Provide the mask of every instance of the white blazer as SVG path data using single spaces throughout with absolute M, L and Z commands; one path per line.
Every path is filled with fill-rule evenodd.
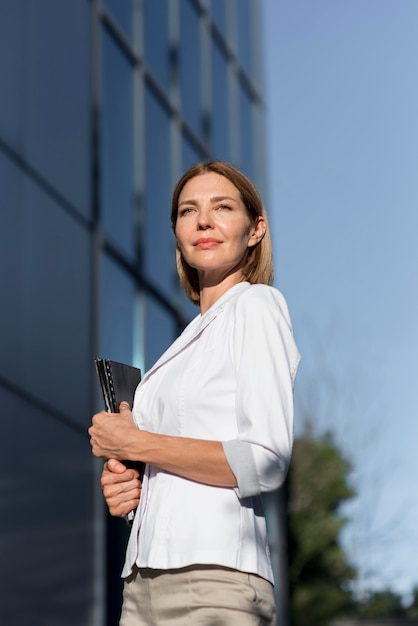
M 215 564 L 257 574 L 273 582 L 265 523 L 260 494 L 277 488 L 284 480 L 290 459 L 293 440 L 293 385 L 299 361 L 299 353 L 294 341 L 286 302 L 280 292 L 273 288 L 244 282 L 231 287 L 203 316 L 198 315 L 144 377 L 136 391 L 133 410 L 134 419 L 140 429 L 171 435 L 222 441 L 227 459 L 237 479 L 238 489 L 216 487 L 191 481 L 147 464 L 141 498 L 132 526 L 122 577 L 129 576 L 133 565 L 159 569 L 179 568 L 194 564 Z

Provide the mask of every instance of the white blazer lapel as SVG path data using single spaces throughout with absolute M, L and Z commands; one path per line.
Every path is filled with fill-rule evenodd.
M 143 378 L 139 386 L 140 387 L 158 370 L 165 364 L 170 361 L 178 354 L 199 338 L 204 331 L 224 309 L 224 305 L 231 299 L 251 286 L 248 282 L 241 282 L 231 288 L 213 305 L 213 309 L 209 309 L 202 317 L 196 317 L 186 328 L 183 332 L 166 351 L 160 358 L 147 372 Z
M 222 306 L 216 308 L 207 316 L 203 316 L 203 318 L 197 318 L 190 323 L 183 332 L 166 351 L 151 368 L 147 371 L 140 384 L 140 387 L 144 383 L 158 370 L 200 337 L 204 331 L 212 322 L 222 310 Z

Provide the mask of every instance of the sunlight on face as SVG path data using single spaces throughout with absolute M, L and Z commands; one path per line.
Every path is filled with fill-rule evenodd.
M 252 224 L 238 190 L 233 183 L 223 176 L 213 172 L 209 172 L 195 177 L 187 182 L 179 196 L 178 215 L 175 232 L 179 249 L 186 262 L 198 271 L 200 281 L 222 279 L 227 276 L 236 275 L 237 280 L 240 280 L 240 269 L 247 258 L 248 248 L 257 243 L 257 224 Z

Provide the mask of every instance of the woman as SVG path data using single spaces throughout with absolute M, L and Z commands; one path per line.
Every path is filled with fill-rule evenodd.
M 135 394 L 133 410 L 121 402 L 120 414 L 97 413 L 89 430 L 94 456 L 107 458 L 102 475 L 102 489 L 112 515 L 123 516 L 136 509 L 122 575 L 125 579 L 121 626 L 152 625 L 247 625 L 274 624 L 273 579 L 260 493 L 277 489 L 285 478 L 291 454 L 293 430 L 293 385 L 299 360 L 285 300 L 271 285 L 273 277 L 271 243 L 265 211 L 257 189 L 241 172 L 229 164 L 217 161 L 193 166 L 178 182 L 172 199 L 172 222 L 177 244 L 177 264 L 180 278 L 189 298 L 200 306 L 200 313 L 144 377 Z M 141 491 L 137 472 L 121 464 L 122 459 L 146 462 Z

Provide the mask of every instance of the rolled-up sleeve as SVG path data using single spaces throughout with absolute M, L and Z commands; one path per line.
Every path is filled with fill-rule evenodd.
M 293 442 L 293 388 L 300 357 L 294 338 L 286 302 L 279 290 L 263 285 L 254 285 L 237 299 L 233 330 L 230 341 L 230 352 L 236 374 L 236 415 L 238 430 L 238 439 L 223 442 L 224 451 L 228 462 L 237 480 L 236 494 L 241 498 L 257 495 L 262 492 L 275 490 L 282 484 L 286 476 L 290 460 Z

